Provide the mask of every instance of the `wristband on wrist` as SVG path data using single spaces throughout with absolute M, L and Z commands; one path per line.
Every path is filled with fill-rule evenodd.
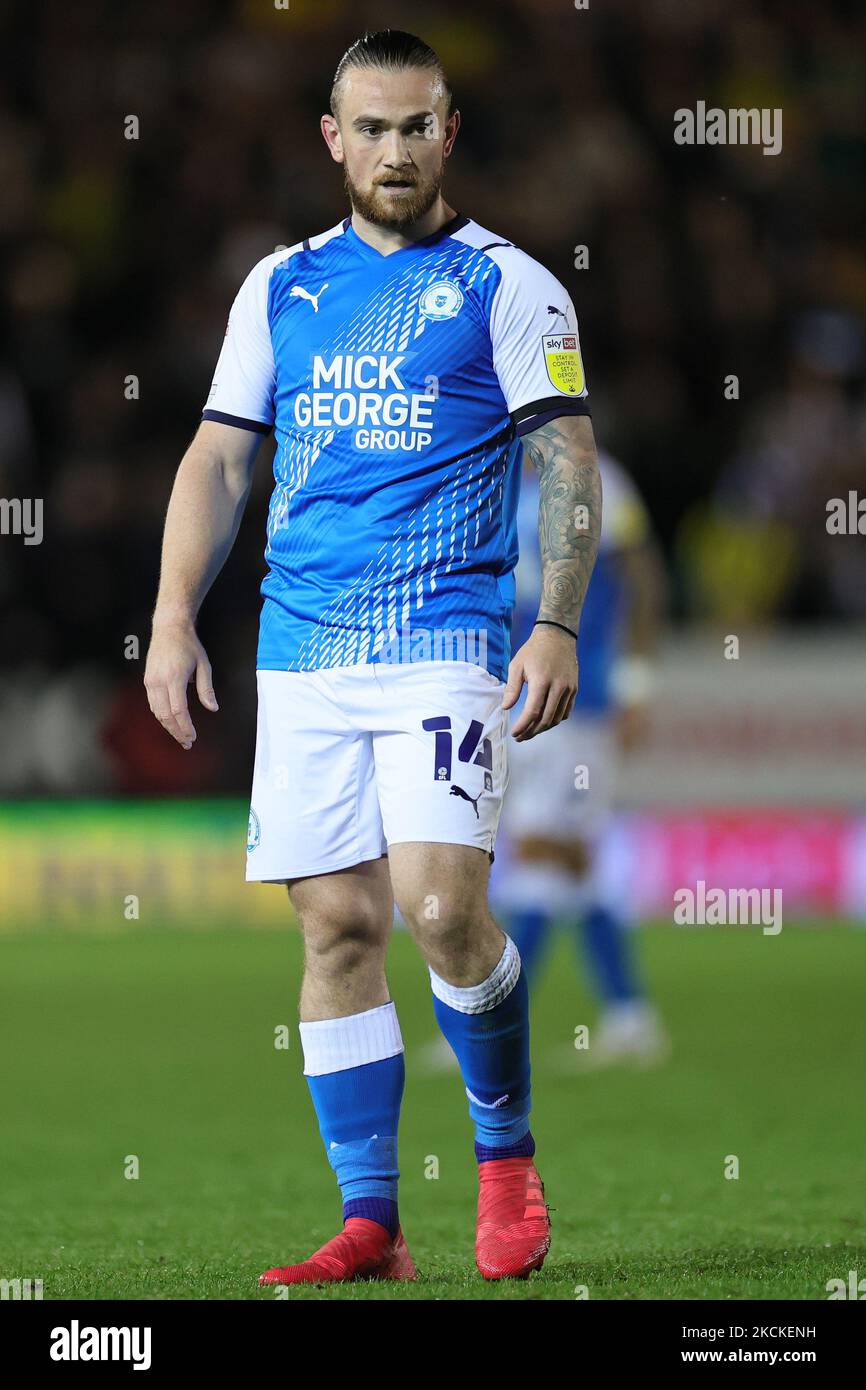
M 559 623 L 552 620 L 536 620 L 535 625 L 552 625 L 568 633 L 577 641 L 577 634 L 567 627 Z

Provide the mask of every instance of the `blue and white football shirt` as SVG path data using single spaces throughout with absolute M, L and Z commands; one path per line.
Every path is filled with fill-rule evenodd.
M 258 669 L 305 670 L 366 662 L 453 659 L 477 662 L 504 681 L 507 677 L 518 543 L 516 518 L 522 450 L 518 437 L 557 415 L 589 413 L 574 306 L 559 281 L 525 253 L 464 217 L 456 217 L 431 236 L 385 256 L 358 237 L 348 218 L 328 231 L 263 259 L 251 270 L 234 303 L 203 418 L 266 433 L 276 431 L 275 482 L 267 524 L 267 564 L 257 663 Z

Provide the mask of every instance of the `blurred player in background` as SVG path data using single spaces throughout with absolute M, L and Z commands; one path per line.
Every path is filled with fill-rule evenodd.
M 537 972 L 555 921 L 566 922 L 578 938 L 602 1012 L 585 1051 L 568 1047 L 569 1066 L 598 1067 L 626 1061 L 648 1066 L 663 1061 L 671 1047 L 636 965 L 630 905 L 604 852 L 620 758 L 639 746 L 646 733 L 655 654 L 663 615 L 665 576 L 642 499 L 624 467 L 599 450 L 604 502 L 600 549 L 583 610 L 578 647 L 581 682 L 572 715 L 544 738 L 509 743 L 510 780 L 501 823 L 508 849 L 493 875 L 492 894 L 505 915 L 530 980 Z M 518 649 L 535 622 L 541 570 L 538 534 L 539 484 L 534 468 L 524 467 L 518 513 L 519 556 L 513 638 Z M 420 1061 L 431 1071 L 455 1066 L 455 1058 L 441 1037 L 423 1048 Z
M 595 1067 L 629 1059 L 648 1066 L 665 1058 L 670 1045 L 656 1010 L 647 997 L 635 960 L 628 899 L 605 861 L 604 844 L 610 825 L 619 757 L 638 747 L 646 734 L 655 655 L 663 614 L 665 576 L 644 504 L 631 478 L 620 464 L 600 450 L 599 461 L 604 500 L 600 548 L 583 611 L 578 646 L 580 685 L 573 714 L 544 739 L 510 745 L 510 782 L 502 819 L 512 852 L 495 895 L 508 905 L 510 927 L 530 979 L 537 970 L 554 921 L 559 917 L 580 933 L 582 948 L 602 1010 L 586 1051 L 570 1049 L 573 1059 Z M 533 469 L 524 470 L 518 522 L 521 561 L 518 566 L 514 640 L 518 647 L 533 623 L 540 562 L 537 531 L 538 481 Z

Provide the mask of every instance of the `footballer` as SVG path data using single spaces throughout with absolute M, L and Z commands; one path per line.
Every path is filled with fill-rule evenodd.
M 261 1284 L 287 1284 L 416 1277 L 399 1219 L 397 1134 L 404 1081 L 403 1042 L 384 966 L 395 901 L 427 965 L 438 1025 L 459 1060 L 474 1131 L 479 1180 L 475 1261 L 484 1278 L 525 1277 L 542 1265 L 550 1245 L 549 1221 L 530 1128 L 529 998 L 517 948 L 489 913 L 488 879 L 507 778 L 508 713 L 526 685 L 525 705 L 510 734 L 521 743 L 567 719 L 577 692 L 576 633 L 601 531 L 601 490 L 573 303 L 558 279 L 510 242 L 452 208 L 442 196 L 443 172 L 461 123 L 437 54 L 412 34 L 387 30 L 361 37 L 339 61 L 321 131 L 331 156 L 342 168 L 350 213 L 334 226 L 259 261 L 238 291 L 199 430 L 180 465 L 168 508 L 145 684 L 153 715 L 186 750 L 197 737 L 186 699 L 190 680 L 205 710 L 217 710 L 210 664 L 194 628 L 198 612 L 236 537 L 260 441 L 273 430 L 276 444 L 257 663 L 258 717 L 247 852 L 247 880 L 285 884 L 303 931 L 305 963 L 299 1010 L 305 1072 L 326 1154 L 342 1196 L 342 1229 L 310 1256 L 266 1270 Z M 536 623 L 520 650 L 510 653 L 522 448 L 539 469 L 541 581 Z

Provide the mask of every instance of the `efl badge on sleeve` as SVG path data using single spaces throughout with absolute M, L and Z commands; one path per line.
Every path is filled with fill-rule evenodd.
M 578 395 L 583 391 L 585 384 L 584 371 L 576 334 L 543 334 L 543 347 L 548 376 L 555 388 L 561 392 Z

